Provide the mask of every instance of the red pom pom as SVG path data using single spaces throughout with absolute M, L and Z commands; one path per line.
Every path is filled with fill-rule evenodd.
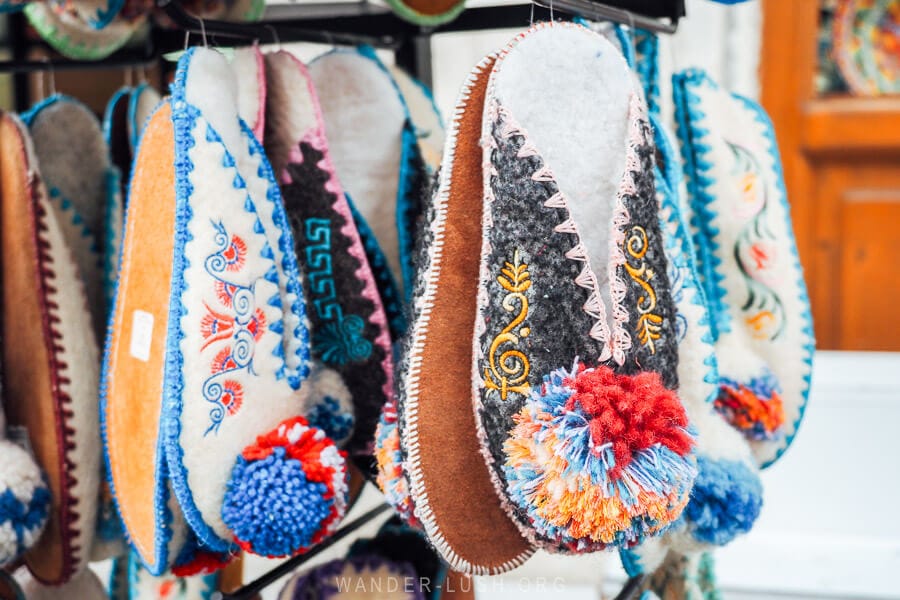
M 567 410 L 574 410 L 577 405 L 592 418 L 590 424 L 591 437 L 597 443 L 612 443 L 616 464 L 610 471 L 610 477 L 615 479 L 633 459 L 636 453 L 657 444 L 662 444 L 681 456 L 688 455 L 694 442 L 687 430 L 688 418 L 676 393 L 663 385 L 660 375 L 654 372 L 642 372 L 632 376 L 616 374 L 610 367 L 600 366 L 592 370 L 583 371 L 565 382 L 576 391 L 566 404 Z
M 235 555 L 198 550 L 190 561 L 171 567 L 171 573 L 177 577 L 186 577 L 209 574 L 220 570 L 226 566 L 234 559 Z

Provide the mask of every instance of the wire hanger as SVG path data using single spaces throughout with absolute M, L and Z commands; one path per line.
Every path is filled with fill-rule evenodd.
M 666 22 L 641 14 L 637 14 L 628 10 L 588 0 L 532 0 L 537 4 L 552 11 L 559 10 L 595 21 L 610 21 L 659 33 L 673 34 L 677 29 L 677 18 L 674 13 L 670 18 L 671 22 Z

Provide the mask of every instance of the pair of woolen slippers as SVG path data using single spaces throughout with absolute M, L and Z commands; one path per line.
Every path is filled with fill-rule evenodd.
M 231 65 L 216 51 L 190 50 L 180 62 L 171 96 L 152 114 L 138 148 L 130 190 L 116 303 L 104 369 L 104 433 L 115 497 L 130 539 L 147 571 L 156 575 L 175 565 L 176 574 L 218 567 L 239 548 L 273 557 L 299 553 L 322 540 L 336 528 L 348 505 L 347 455 L 366 463 L 371 455 L 376 417 L 391 392 L 391 354 L 386 317 L 344 194 L 330 161 L 319 106 L 306 68 L 288 53 L 254 54 Z
M 382 471 L 399 466 L 411 492 L 397 507 L 421 523 L 438 549 L 454 568 L 476 573 L 496 573 L 519 565 L 536 547 L 571 552 L 635 546 L 679 523 L 697 472 L 694 435 L 687 418 L 713 420 L 707 400 L 716 396 L 710 335 L 703 332 L 706 312 L 696 292 L 686 302 L 673 296 L 677 276 L 691 274 L 690 261 L 670 270 L 654 181 L 654 142 L 641 94 L 621 54 L 603 38 L 579 26 L 539 25 L 478 66 L 466 86 L 449 132 L 439 187 L 427 212 L 411 331 L 401 372 L 399 460 L 385 462 Z M 670 205 L 667 210 L 678 244 L 668 243 L 671 256 L 685 256 L 686 231 Z M 684 352 L 679 345 L 685 319 L 693 319 L 696 352 Z M 680 378 L 693 406 L 688 412 L 675 394 Z M 547 106 L 575 107 L 569 124 Z M 472 259 L 471 245 L 480 239 L 481 259 Z M 679 355 L 695 357 L 695 363 L 679 365 Z M 738 452 L 733 460 L 747 464 L 749 455 Z M 463 480 L 470 494 L 456 493 Z M 692 316 L 681 307 L 697 306 Z

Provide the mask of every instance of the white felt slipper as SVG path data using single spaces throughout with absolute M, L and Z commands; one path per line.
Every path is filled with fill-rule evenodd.
M 265 128 L 267 84 L 264 57 L 257 44 L 248 47 L 235 49 L 231 62 L 238 84 L 238 113 L 257 138 L 262 142 Z
M 712 311 L 720 378 L 720 392 L 714 404 L 748 438 L 760 465 L 764 467 L 776 460 L 792 441 L 804 411 L 809 392 L 814 342 L 809 302 L 791 226 L 790 214 L 772 125 L 762 108 L 748 99 L 726 92 L 701 71 L 693 70 L 675 76 L 676 110 L 685 162 L 700 276 Z
M 79 101 L 66 96 L 54 95 L 39 103 L 22 116 L 29 128 L 35 151 L 51 202 L 64 233 L 67 243 L 74 254 L 85 289 L 96 335 L 95 345 L 102 340 L 107 320 L 104 293 L 102 246 L 104 235 L 104 212 L 110 197 L 119 193 L 119 174 L 113 167 L 100 123 L 91 111 Z
M 212 550 L 227 551 L 234 541 L 251 552 L 274 556 L 292 554 L 312 546 L 335 529 L 346 508 L 347 481 L 343 456 L 328 437 L 301 417 L 307 386 L 300 387 L 309 372 L 309 336 L 293 241 L 274 174 L 259 142 L 239 117 L 235 73 L 222 55 L 209 49 L 191 49 L 181 58 L 173 87 L 173 120 L 175 128 L 176 212 L 172 300 L 167 337 L 165 429 L 168 462 L 178 500 L 201 543 Z M 287 488 L 293 489 L 290 502 L 280 502 Z
M 100 474 L 100 455 L 97 407 L 98 358 L 83 288 L 76 263 L 65 241 L 64 232 L 40 175 L 32 142 L 24 125 L 15 117 L 4 114 L 0 123 L 0 155 L 3 161 L 2 201 L 3 295 L 3 357 L 7 416 L 10 424 L 26 427 L 35 456 L 46 472 L 53 499 L 48 527 L 36 545 L 25 556 L 25 562 L 38 580 L 53 585 L 63 584 L 86 565 L 94 534 Z
M 442 117 L 437 107 L 431 91 L 422 83 L 414 78 L 405 71 L 395 65 L 390 65 L 388 69 L 402 96 L 408 108 L 410 119 L 415 129 L 417 143 L 423 159 L 430 174 L 435 172 L 440 165 L 442 152 L 445 140 L 445 134 Z
M 421 213 L 421 203 L 427 188 L 427 175 L 406 104 L 389 73 L 371 48 L 362 47 L 356 51 L 340 50 L 327 53 L 312 62 L 309 69 L 321 102 L 332 158 L 339 176 L 355 208 L 361 216 L 361 228 L 370 228 L 384 253 L 393 278 L 400 287 L 402 298 L 409 299 L 413 284 L 411 258 L 416 225 Z M 393 320 L 391 303 L 385 301 L 389 317 Z

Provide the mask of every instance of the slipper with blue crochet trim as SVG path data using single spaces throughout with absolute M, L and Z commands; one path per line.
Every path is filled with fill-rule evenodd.
M 393 398 L 393 360 L 387 320 L 368 260 L 343 190 L 332 163 L 318 99 L 306 67 L 288 52 L 277 52 L 265 56 L 269 95 L 266 111 L 265 147 L 279 181 L 293 235 L 301 271 L 308 282 L 307 299 L 313 309 L 309 311 L 314 369 L 307 407 L 304 412 L 311 423 L 324 431 L 359 462 L 364 471 L 370 471 L 376 425 L 382 406 Z
M 719 365 L 720 387 L 714 406 L 749 439 L 758 462 L 764 467 L 776 460 L 791 443 L 802 418 L 809 392 L 814 342 L 809 302 L 792 230 L 789 207 L 772 125 L 760 106 L 745 98 L 724 91 L 702 71 L 692 70 L 674 76 L 679 134 L 683 149 L 700 277 L 710 304 Z
M 61 586 L 86 565 L 93 539 L 100 472 L 100 455 L 97 411 L 98 357 L 84 290 L 73 255 L 67 246 L 60 219 L 42 180 L 31 139 L 22 121 L 6 113 L 0 119 L 0 144 L 2 199 L 0 211 L 3 270 L 3 365 L 7 416 L 9 424 L 26 428 L 36 458 L 46 473 L 52 500 L 47 527 L 37 543 L 25 554 L 25 564 L 40 582 Z
M 178 577 L 169 572 L 156 576 L 149 573 L 143 566 L 139 557 L 131 550 L 128 554 L 117 558 L 113 564 L 110 576 L 109 593 L 110 600 L 156 600 L 160 598 L 175 600 L 211 600 L 217 591 L 220 572 L 201 574 L 188 577 Z
M 623 57 L 607 39 L 578 25 L 541 24 L 514 39 L 494 66 L 486 102 L 484 126 L 484 224 L 477 298 L 472 378 L 479 437 L 494 485 L 510 517 L 531 542 L 553 551 L 580 552 L 631 546 L 660 533 L 681 515 L 696 474 L 687 417 L 675 391 L 678 385 L 675 316 L 658 217 L 652 169 L 653 144 L 643 101 Z M 560 113 L 556 106 L 579 107 Z
M 379 484 L 396 510 L 408 520 L 418 522 L 442 557 L 456 570 L 480 574 L 503 573 L 521 564 L 534 552 L 501 505 L 481 453 L 472 406 L 471 382 L 473 355 L 472 338 L 465 332 L 474 330 L 479 257 L 472 249 L 482 232 L 482 153 L 480 144 L 485 92 L 494 58 L 492 54 L 475 67 L 462 89 L 449 130 L 436 194 L 428 200 L 416 260 L 417 268 L 410 326 L 399 370 L 398 403 L 385 410 L 378 436 Z M 466 481 L 466 494 L 460 494 L 459 481 Z
M 84 284 L 98 344 L 103 338 L 106 322 L 104 292 L 102 246 L 104 235 L 104 211 L 110 196 L 120 193 L 119 173 L 112 165 L 100 123 L 90 110 L 76 99 L 61 95 L 54 95 L 37 104 L 23 116 L 32 136 L 35 151 L 50 198 L 69 246 L 74 254 Z
M 278 557 L 304 551 L 335 530 L 347 507 L 347 486 L 344 456 L 331 439 L 301 416 L 310 385 L 301 386 L 309 373 L 309 339 L 307 319 L 292 236 L 278 187 L 262 146 L 239 116 L 234 70 L 220 53 L 206 49 L 191 49 L 181 57 L 173 86 L 172 115 L 175 130 L 176 210 L 170 316 L 167 333 L 166 400 L 164 412 L 167 459 L 177 499 L 200 543 L 211 551 L 226 552 L 236 543 L 249 552 Z M 282 502 L 286 489 L 292 489 L 290 502 Z
M 166 335 L 169 319 L 169 288 L 172 277 L 173 239 L 158 232 L 175 230 L 175 195 L 174 138 L 170 103 L 166 100 L 151 116 L 136 153 L 129 191 L 129 201 L 111 323 L 105 349 L 101 395 L 101 415 L 111 488 L 130 543 L 150 573 L 158 575 L 170 567 L 187 541 L 188 533 L 184 517 L 171 489 L 162 437 L 161 412 L 165 390 L 162 375 L 166 367 Z

